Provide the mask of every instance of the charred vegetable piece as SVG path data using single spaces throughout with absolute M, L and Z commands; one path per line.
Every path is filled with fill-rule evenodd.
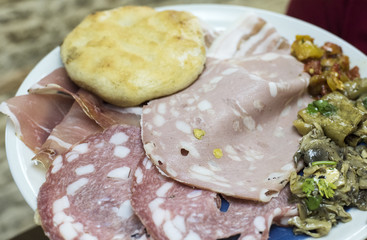
M 302 219 L 299 217 L 292 217 L 288 222 L 291 226 L 295 226 L 293 230 L 295 234 L 305 234 L 309 235 L 313 237 L 321 237 L 327 235 L 331 229 L 332 225 L 331 223 L 327 221 L 310 218 Z
M 297 35 L 296 38 L 291 47 L 291 52 L 297 59 L 301 61 L 312 58 L 320 58 L 323 56 L 324 52 L 323 50 L 313 43 L 314 39 L 307 35 Z
M 344 141 L 346 137 L 356 131 L 358 126 L 364 119 L 364 112 L 355 107 L 353 102 L 339 92 L 333 92 L 327 95 L 326 95 L 319 101 L 314 102 L 306 108 L 299 111 L 298 114 L 298 119 L 302 119 L 294 123 L 295 127 L 298 129 L 300 134 L 304 133 L 305 127 L 302 126 L 302 121 L 307 125 L 316 123 L 321 126 L 326 135 L 341 146 L 346 145 Z
M 354 100 L 358 98 L 362 95 L 366 93 L 367 93 L 367 78 L 358 78 L 352 81 L 348 81 L 344 83 L 344 88 L 341 92 L 350 99 Z
M 321 48 L 314 44 L 314 39 L 307 35 L 297 35 L 296 38 L 291 47 L 291 54 L 304 63 L 304 71 L 311 75 L 310 83 L 308 87 L 308 92 L 316 98 L 320 98 L 325 95 L 333 91 L 344 91 L 344 83 L 354 79 L 359 78 L 359 68 L 357 67 L 350 68 L 350 64 L 349 57 L 343 54 L 342 48 L 334 43 L 326 42 Z

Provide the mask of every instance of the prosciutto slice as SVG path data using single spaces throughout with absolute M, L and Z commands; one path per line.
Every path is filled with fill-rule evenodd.
M 33 158 L 43 164 L 47 169 L 57 155 L 61 154 L 74 144 L 93 133 L 98 132 L 115 124 L 124 124 L 138 126 L 140 119 L 139 111 L 135 107 L 132 111 L 115 107 L 104 103 L 101 99 L 85 90 L 78 87 L 70 80 L 64 68 L 59 68 L 32 86 L 29 90 L 30 94 L 37 95 L 42 94 L 52 96 L 64 95 L 73 97 L 76 100 L 73 106 L 63 120 L 53 130 L 45 142 Z
M 103 129 L 91 119 L 86 115 L 77 102 L 74 102 L 70 110 L 59 124 L 53 128 L 52 132 L 39 150 L 36 154 L 32 159 L 41 162 L 46 169 L 48 169 L 53 160 L 56 156 L 61 154 L 68 150 L 72 145 L 97 132 L 101 132 Z
M 41 186 L 38 196 L 38 211 L 45 234 L 51 239 L 55 240 L 62 239 L 147 239 L 144 227 L 133 212 L 130 201 L 131 194 L 132 174 L 135 170 L 139 161 L 145 157 L 140 138 L 140 128 L 131 126 L 115 125 L 102 132 L 93 135 L 73 146 L 70 150 L 59 156 L 54 160 L 46 175 L 46 182 Z
M 142 140 L 147 154 L 154 164 L 167 175 L 179 181 L 202 189 L 206 189 L 226 195 L 246 199 L 267 202 L 273 197 L 278 195 L 281 189 L 287 184 L 290 173 L 297 170 L 292 158 L 297 149 L 300 137 L 292 125 L 299 109 L 307 104 L 301 98 L 307 86 L 309 77 L 303 73 L 303 64 L 287 54 L 274 52 L 249 57 L 249 59 L 241 59 L 228 61 L 208 59 L 206 69 L 197 81 L 188 88 L 174 95 L 149 102 L 143 109 L 142 120 Z
M 232 25 L 217 37 L 212 43 L 208 51 L 207 56 L 219 59 L 229 59 L 275 51 L 278 50 L 284 50 L 289 53 L 290 47 L 286 39 L 281 36 L 272 25 L 256 15 L 256 14 L 250 12 L 245 14 Z
M 112 125 L 117 124 L 125 124 L 139 126 L 140 118 L 140 108 L 136 107 L 136 108 L 121 109 L 105 103 L 101 99 L 87 91 L 87 90 L 76 88 L 68 76 L 64 68 L 59 68 L 38 83 L 32 86 L 29 90 L 30 93 L 37 94 L 55 94 L 60 93 L 72 96 L 80 106 L 88 117 L 92 119 L 103 128 L 107 128 Z
M 61 95 L 57 96 L 45 95 L 30 94 L 28 95 L 16 96 L 0 104 L 0 112 L 9 116 L 14 125 L 16 135 L 34 152 L 38 151 L 46 140 L 55 126 L 60 123 L 69 110 L 74 101 L 70 97 Z
M 226 209 L 221 206 L 221 198 L 215 193 L 208 191 L 195 189 L 179 183 L 160 174 L 147 158 L 139 164 L 134 176 L 132 200 L 132 205 L 134 210 L 146 227 L 148 231 L 154 239 L 174 239 L 178 240 L 182 239 L 209 240 L 221 239 L 236 235 L 240 235 L 238 239 L 268 239 L 271 225 L 273 221 L 278 222 L 292 216 L 298 214 L 295 205 L 289 204 L 287 199 L 290 195 L 289 188 L 284 189 L 277 198 L 272 199 L 268 204 L 231 198 L 226 198 L 230 206 Z

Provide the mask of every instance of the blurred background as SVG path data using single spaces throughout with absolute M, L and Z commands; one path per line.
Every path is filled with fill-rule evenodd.
M 103 10 L 126 5 L 144 5 L 155 7 L 169 5 L 199 3 L 210 3 L 239 5 L 253 7 L 285 14 L 289 0 L 210 0 L 206 1 L 160 0 L 65 0 L 0 0 L 0 102 L 12 97 L 25 77 L 40 59 L 54 48 L 60 44 L 68 32 L 72 29 L 88 14 L 98 10 Z M 0 239 L 9 239 L 35 226 L 33 219 L 33 211 L 24 200 L 12 178 L 6 158 L 4 132 L 7 118 L 0 113 Z

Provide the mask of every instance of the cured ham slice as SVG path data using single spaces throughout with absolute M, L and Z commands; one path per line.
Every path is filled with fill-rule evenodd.
M 115 124 L 124 124 L 138 126 L 140 119 L 138 108 L 131 108 L 134 110 L 123 109 L 106 104 L 96 96 L 83 89 L 76 86 L 69 78 L 64 68 L 59 68 L 48 75 L 29 89 L 29 92 L 34 95 L 45 94 L 52 96 L 63 95 L 69 95 L 76 100 L 72 108 L 64 118 L 62 122 L 55 127 L 45 142 L 33 158 L 43 164 L 47 169 L 56 155 L 61 154 L 74 144 L 95 132 L 101 131 Z
M 64 68 L 59 68 L 46 77 L 38 83 L 32 86 L 29 90 L 30 93 L 45 94 L 54 94 L 61 93 L 70 95 L 75 99 L 88 117 L 92 119 L 103 128 L 107 128 L 112 125 L 117 124 L 125 124 L 139 126 L 140 118 L 140 108 L 130 108 L 126 110 L 122 110 L 118 108 L 105 103 L 101 99 L 87 91 L 87 90 L 76 88 L 68 76 Z
M 53 94 L 58 92 L 56 91 L 60 91 L 67 94 L 76 93 L 79 89 L 79 87 L 71 81 L 64 67 L 61 67 L 56 69 L 36 83 L 28 90 L 31 93 L 37 93 L 37 90 L 43 89 L 43 90 L 45 94 L 47 89 L 50 91 L 47 93 Z
M 235 235 L 239 235 L 239 239 L 268 239 L 270 227 L 273 221 L 279 221 L 298 214 L 295 205 L 289 204 L 287 199 L 290 195 L 289 188 L 284 189 L 277 198 L 272 199 L 268 204 L 231 198 L 227 198 L 229 205 L 228 209 L 220 208 L 220 197 L 215 193 L 208 191 L 195 189 L 179 183 L 171 179 L 160 174 L 147 158 L 139 164 L 134 176 L 132 203 L 133 208 L 153 238 L 162 240 L 169 239 L 181 240 L 185 239 L 206 240 L 213 240 L 227 238 Z
M 140 138 L 140 128 L 131 126 L 115 125 L 102 132 L 91 136 L 75 145 L 67 152 L 57 157 L 47 172 L 46 181 L 40 188 L 38 196 L 38 211 L 45 234 L 51 239 L 55 240 L 62 239 L 147 239 L 144 227 L 133 212 L 130 201 L 131 194 L 132 174 L 135 170 L 139 161 L 145 157 Z
M 33 151 L 37 152 L 50 134 L 53 128 L 59 123 L 60 123 L 69 110 L 74 101 L 70 97 L 61 95 L 57 96 L 45 95 L 30 94 L 28 95 L 16 96 L 0 104 L 0 112 L 1 112 L 9 116 L 14 125 L 16 135 Z
M 281 189 L 287 184 L 290 173 L 297 170 L 292 158 L 297 149 L 300 137 L 292 125 L 298 110 L 306 104 L 301 97 L 307 87 L 309 76 L 303 73 L 303 65 L 288 54 L 274 52 L 253 56 L 246 60 L 228 61 L 208 59 L 206 69 L 197 81 L 188 88 L 174 95 L 149 102 L 143 109 L 142 120 L 142 140 L 147 154 L 154 164 L 167 175 L 179 181 L 202 189 L 206 189 L 226 195 L 240 198 L 266 202 L 270 201 L 272 197 L 277 196 Z
M 264 20 L 253 13 L 249 12 L 249 13 L 244 14 L 242 18 L 238 19 L 236 23 L 232 25 L 217 37 L 212 43 L 208 51 L 207 56 L 219 59 L 229 59 L 275 51 L 276 50 L 284 50 L 289 53 L 290 49 L 287 40 L 282 37 L 271 24 L 268 23 Z
M 77 102 L 74 102 L 70 110 L 59 124 L 54 128 L 49 136 L 45 142 L 40 149 L 32 159 L 41 162 L 46 169 L 48 169 L 53 160 L 56 156 L 61 154 L 68 150 L 72 145 L 97 132 L 104 130 L 91 119 L 86 115 Z

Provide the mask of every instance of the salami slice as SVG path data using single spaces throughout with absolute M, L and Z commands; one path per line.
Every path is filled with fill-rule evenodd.
M 288 198 L 290 194 L 289 188 L 285 188 L 278 197 L 273 199 L 268 203 L 262 203 L 231 198 L 226 198 L 229 204 L 228 209 L 220 208 L 221 198 L 215 193 L 208 191 L 195 189 L 177 182 L 160 174 L 147 158 L 139 164 L 134 176 L 132 203 L 133 208 L 153 238 L 163 240 L 167 239 L 174 240 L 186 239 L 201 240 L 212 240 L 225 238 L 236 235 L 240 235 L 238 239 L 268 239 L 270 227 L 273 221 L 280 221 L 280 219 L 294 216 L 297 212 L 296 207 L 288 202 Z
M 131 193 L 132 174 L 135 170 L 138 162 L 145 157 L 140 138 L 140 129 L 136 127 L 120 125 L 115 125 L 98 134 L 93 135 L 75 145 L 67 152 L 57 157 L 48 171 L 46 177 L 46 182 L 41 186 L 38 197 L 38 210 L 43 228 L 47 236 L 54 240 L 63 239 L 147 239 L 144 228 L 132 210 L 130 201 Z

